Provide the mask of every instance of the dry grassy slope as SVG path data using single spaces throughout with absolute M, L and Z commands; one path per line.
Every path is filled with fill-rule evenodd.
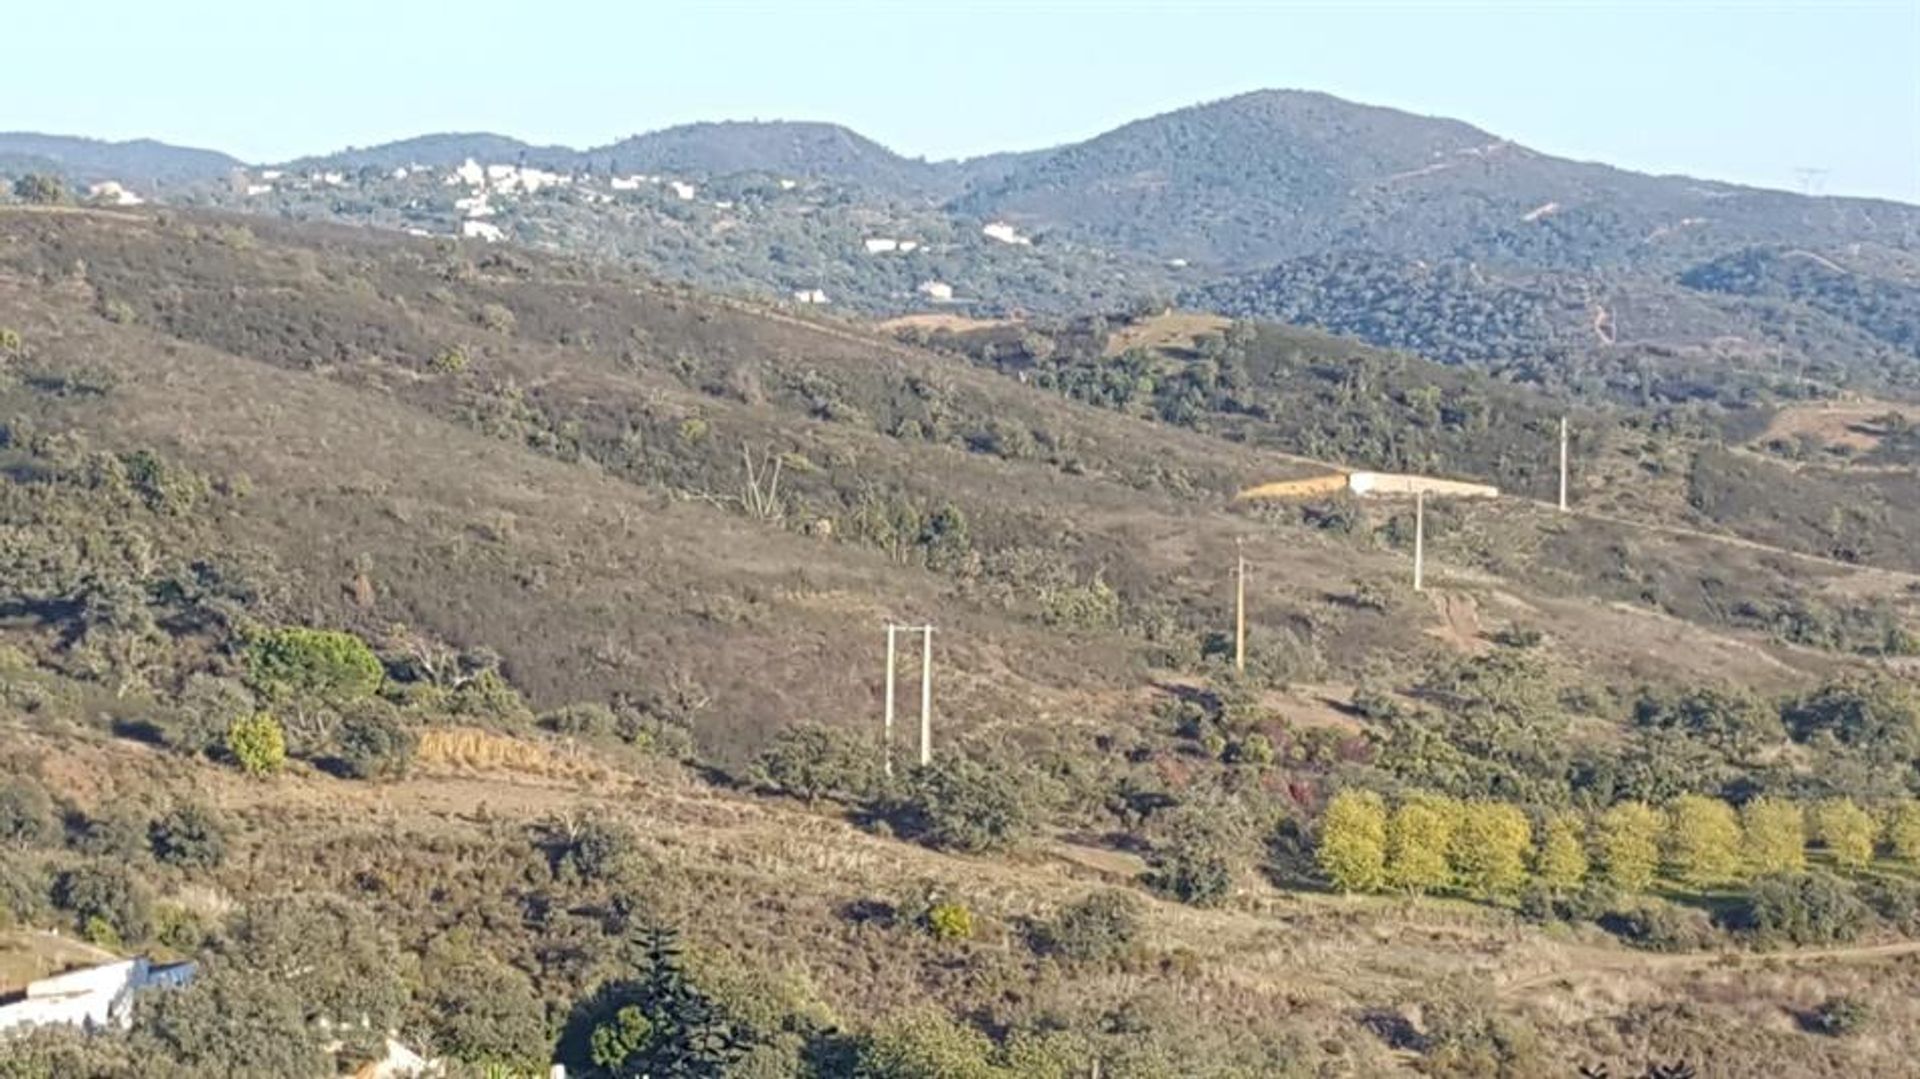
M 252 492 L 223 529 L 270 552 L 296 576 L 308 617 L 374 627 L 398 620 L 504 653 L 512 676 L 544 704 L 685 682 L 712 694 L 698 722 L 712 745 L 741 748 L 772 725 L 800 718 L 855 720 L 878 711 L 877 628 L 890 614 L 940 623 L 941 711 L 959 722 L 1063 722 L 1137 704 L 1130 691 L 1147 678 L 1135 639 L 1049 631 L 943 576 L 895 565 L 871 549 L 804 536 L 683 496 L 737 490 L 739 446 L 773 446 L 814 463 L 788 472 L 796 519 L 845 519 L 845 489 L 959 502 L 972 517 L 1102 576 L 1135 601 L 1163 601 L 1196 629 L 1227 623 L 1232 540 L 1244 536 L 1257 571 L 1253 616 L 1256 641 L 1288 626 L 1314 639 L 1335 678 L 1446 647 L 1425 632 L 1440 616 L 1416 605 L 1387 618 L 1327 602 L 1358 577 L 1403 578 L 1404 556 L 1230 513 L 1223 495 L 1250 479 L 1309 472 L 1301 462 L 1075 404 L 957 362 L 834 325 L 817 325 L 520 252 L 485 253 L 348 230 L 186 216 L 0 214 L 0 324 L 18 327 L 39 363 L 92 365 L 115 373 L 119 385 L 99 400 L 9 395 L 7 405 L 121 447 L 157 445 L 216 475 L 246 474 Z M 1611 604 L 1620 597 L 1577 573 L 1549 574 L 1459 551 L 1460 584 L 1520 596 L 1521 611 L 1599 678 L 1788 681 L 1831 663 Z M 506 389 L 602 448 L 638 440 L 633 467 L 608 471 L 477 434 L 460 417 Z M 884 416 L 928 387 L 957 427 L 1001 420 L 1048 434 L 1053 460 L 1012 460 L 885 433 Z M 1552 544 L 1555 528 L 1521 507 L 1489 511 L 1502 544 Z M 1685 537 L 1633 536 L 1637 560 L 1665 566 L 1726 556 L 1715 548 L 1684 557 Z M 357 563 L 369 565 L 378 596 L 372 610 L 355 609 L 345 589 Z M 434 371 L 431 357 L 457 344 L 473 359 L 459 376 Z M 699 449 L 660 445 L 694 417 L 708 425 Z M 806 400 L 824 382 L 847 408 L 826 422 Z M 487 303 L 515 312 L 511 334 L 477 324 Z M 1436 538 L 1436 581 L 1448 587 L 1448 541 Z M 131 325 L 100 317 L 115 302 L 129 306 Z
M 292 888 L 342 891 L 408 914 L 394 923 L 421 934 L 445 931 L 418 913 L 440 908 L 429 891 L 466 889 L 523 850 L 531 829 L 554 820 L 609 813 L 635 830 L 669 916 L 702 948 L 729 952 L 818 996 L 842 1016 L 880 1017 L 915 1001 L 963 999 L 994 978 L 1006 979 L 1007 1003 L 1094 1010 L 1148 997 L 1209 1013 L 1226 1029 L 1278 1030 L 1319 1041 L 1329 1075 L 1416 1074 L 1415 1058 L 1385 1045 L 1381 1017 L 1421 1021 L 1420 1004 L 1452 995 L 1531 1020 L 1560 1075 L 1581 1064 L 1687 1058 L 1707 1074 L 1901 1075 L 1920 1044 L 1920 970 L 1909 943 L 1747 955 L 1735 952 L 1656 955 L 1624 949 L 1596 930 L 1540 929 L 1499 910 L 1459 903 L 1282 893 L 1248 880 L 1225 909 L 1198 909 L 1143 896 L 1143 947 L 1155 961 L 1137 969 L 1075 968 L 1066 981 L 1022 965 L 1021 925 L 1101 886 L 1127 883 L 1128 866 L 1105 873 L 1076 848 L 1042 842 L 1006 860 L 945 855 L 876 835 L 784 802 L 740 798 L 690 781 L 673 770 L 582 779 L 424 764 L 412 779 L 373 787 L 303 772 L 263 783 L 122 742 L 82 743 L 18 735 L 18 746 L 89 809 L 117 799 L 188 795 L 213 803 L 238 826 L 216 889 L 201 887 L 171 897 L 198 909 Z M 862 900 L 896 901 L 924 882 L 967 902 L 979 920 L 976 941 L 947 948 L 847 918 L 848 906 Z M 1870 1034 L 1842 1040 L 1808 1035 L 1795 1018 L 1837 993 L 1857 994 L 1877 1009 Z

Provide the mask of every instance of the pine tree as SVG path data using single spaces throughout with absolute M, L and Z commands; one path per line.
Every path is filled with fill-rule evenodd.
M 1387 823 L 1385 881 L 1388 886 L 1417 894 L 1428 893 L 1444 889 L 1450 881 L 1449 847 L 1458 814 L 1457 805 L 1446 799 L 1435 797 L 1415 797 L 1396 808 Z
M 1739 819 L 1731 806 L 1719 800 L 1691 794 L 1678 797 L 1669 809 L 1668 858 L 1676 879 L 1694 888 L 1705 888 L 1737 880 L 1740 868 L 1742 837 Z
M 1857 871 L 1866 867 L 1873 859 L 1879 826 L 1873 816 L 1850 799 L 1835 798 L 1820 802 L 1814 807 L 1813 816 L 1816 836 L 1829 853 L 1837 867 L 1849 871 Z
M 1763 796 L 1750 801 L 1742 810 L 1741 818 L 1746 866 L 1750 875 L 1757 876 L 1804 871 L 1806 864 L 1805 816 L 1799 806 L 1786 800 Z
M 1510 804 L 1478 800 L 1465 806 L 1453 837 L 1452 860 L 1454 870 L 1463 888 L 1473 895 L 1487 897 L 1519 891 L 1528 880 L 1527 856 L 1532 846 L 1531 826 L 1524 812 Z
M 1590 865 L 1585 847 L 1584 824 L 1578 817 L 1566 813 L 1549 817 L 1544 826 L 1536 863 L 1537 875 L 1542 885 L 1556 893 L 1570 892 L 1579 887 L 1585 880 Z
M 1341 792 L 1332 799 L 1323 815 L 1316 859 L 1322 872 L 1333 886 L 1344 892 L 1376 891 L 1384 884 L 1387 812 L 1381 798 L 1373 792 L 1350 789 Z
M 1659 846 L 1663 828 L 1662 818 L 1656 810 L 1642 802 L 1632 801 L 1615 804 L 1603 813 L 1598 822 L 1598 847 L 1603 879 L 1624 892 L 1643 892 L 1652 882 L 1659 865 Z

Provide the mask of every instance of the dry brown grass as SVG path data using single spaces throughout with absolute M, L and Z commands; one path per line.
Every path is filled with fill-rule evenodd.
M 557 752 L 548 746 L 477 728 L 435 728 L 424 732 L 420 738 L 415 760 L 425 768 L 517 773 L 548 778 L 595 779 L 605 776 L 605 769 L 574 753 Z
M 1822 446 L 1843 448 L 1857 452 L 1869 452 L 1879 446 L 1882 437 L 1875 431 L 1873 421 L 1890 413 L 1904 415 L 1909 421 L 1920 420 L 1920 408 L 1891 402 L 1867 400 L 1854 402 L 1827 402 L 1786 407 L 1776 413 L 1755 443 L 1761 445 L 1778 440 L 1790 442 L 1803 437 L 1811 438 Z

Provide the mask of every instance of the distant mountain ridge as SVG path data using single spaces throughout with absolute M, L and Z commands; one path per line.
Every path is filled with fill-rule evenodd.
M 0 172 L 53 171 L 80 182 L 116 180 L 167 186 L 218 179 L 243 164 L 237 159 L 217 151 L 177 146 L 150 139 L 114 141 L 26 132 L 0 133 Z

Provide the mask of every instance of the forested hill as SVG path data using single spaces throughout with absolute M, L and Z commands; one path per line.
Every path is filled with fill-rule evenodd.
M 1867 240 L 1909 244 L 1920 221 L 1920 209 L 1886 201 L 1799 196 L 1683 177 L 1655 177 L 1541 154 L 1461 122 L 1362 105 L 1314 92 L 1262 91 L 1143 119 L 1039 159 L 959 201 L 963 210 L 1058 229 L 1083 240 L 1229 266 L 1245 266 L 1332 249 L 1366 249 L 1424 257 L 1464 256 L 1564 268 L 1673 262 L 1728 245 L 1767 242 L 1829 243 Z
M 0 176 L 36 171 L 54 172 L 80 182 L 111 179 L 147 185 L 168 186 L 221 179 L 242 162 L 221 152 L 177 146 L 149 139 L 115 142 L 84 138 L 21 132 L 0 133 Z

